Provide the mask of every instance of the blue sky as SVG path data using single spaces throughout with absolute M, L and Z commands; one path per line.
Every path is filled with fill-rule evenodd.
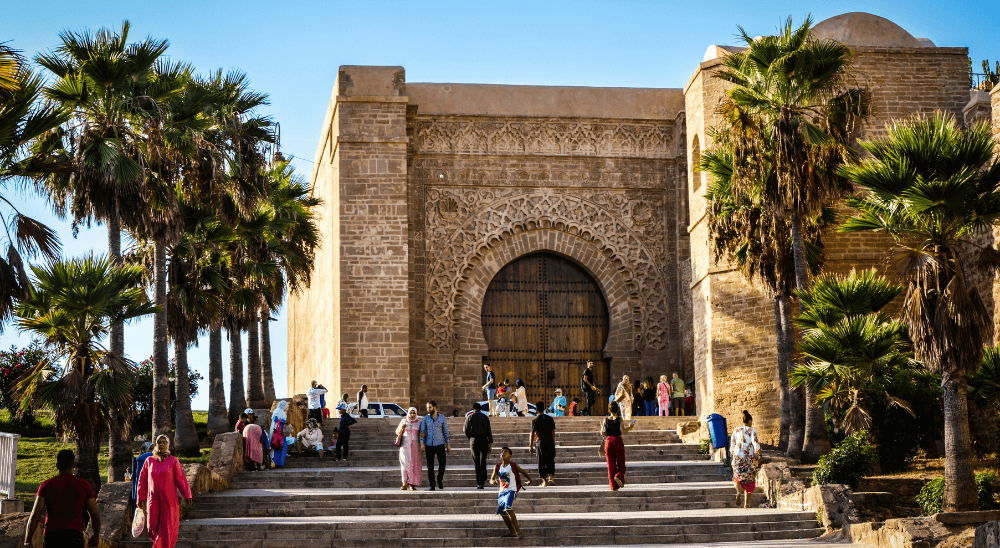
M 846 12 L 863 11 L 886 17 L 918 37 L 928 37 L 939 46 L 967 46 L 978 73 L 980 59 L 998 60 L 1000 49 L 994 30 L 1000 27 L 1000 2 L 993 0 L 934 2 L 923 0 L 900 1 L 750 2 L 627 2 L 623 1 L 517 2 L 288 1 L 284 2 L 188 0 L 166 2 L 118 1 L 9 1 L 0 12 L 0 39 L 32 56 L 56 45 L 60 30 L 113 27 L 129 19 L 135 39 L 148 35 L 171 40 L 168 55 L 204 70 L 236 68 L 247 72 L 255 88 L 270 94 L 272 103 L 265 111 L 281 123 L 283 153 L 296 156 L 295 167 L 308 176 L 338 66 L 346 64 L 400 65 L 406 68 L 408 81 L 633 87 L 683 87 L 710 44 L 735 44 L 736 26 L 743 26 L 751 36 L 771 33 L 789 14 L 798 21 L 810 12 L 816 21 Z M 69 223 L 55 218 L 41 197 L 26 194 L 16 201 L 24 211 L 50 223 L 61 235 L 65 256 L 107 252 L 105 228 L 82 229 L 74 240 Z M 285 395 L 286 317 L 283 310 L 271 327 L 276 391 Z M 152 319 L 127 327 L 126 352 L 136 361 L 151 355 Z M 189 353 L 192 366 L 207 376 L 207 340 Z M 10 325 L 0 337 L 1 347 L 28 342 Z M 193 408 L 207 409 L 207 386 L 204 382 Z

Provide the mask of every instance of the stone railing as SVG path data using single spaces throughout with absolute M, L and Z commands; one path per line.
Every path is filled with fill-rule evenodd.
M 182 464 L 192 494 L 196 496 L 202 493 L 215 492 L 227 489 L 233 476 L 244 469 L 243 457 L 244 449 L 242 434 L 235 432 L 216 435 L 214 440 L 209 464 Z M 97 500 L 102 522 L 102 527 L 99 544 L 100 548 L 117 548 L 119 541 L 131 539 L 130 527 L 132 518 L 129 511 L 129 501 L 132 486 L 131 482 L 104 483 L 98 494 Z M 190 508 L 182 504 L 181 517 L 185 515 Z

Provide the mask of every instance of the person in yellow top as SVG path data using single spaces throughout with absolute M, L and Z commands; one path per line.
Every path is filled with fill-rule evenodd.
M 671 407 L 675 415 L 681 416 L 685 415 L 684 402 L 685 383 L 679 376 L 678 372 L 674 372 L 672 380 L 670 381 L 671 393 Z

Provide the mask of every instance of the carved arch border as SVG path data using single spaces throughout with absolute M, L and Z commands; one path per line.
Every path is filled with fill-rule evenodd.
M 539 228 L 518 233 L 491 243 L 489 248 L 480 254 L 463 286 L 456 304 L 459 312 L 458 343 L 463 354 L 476 354 L 484 356 L 488 353 L 488 346 L 483 333 L 481 314 L 483 304 L 490 282 L 502 268 L 518 258 L 537 252 L 548 252 L 567 258 L 582 267 L 598 284 L 608 307 L 609 317 L 608 335 L 603 352 L 606 357 L 621 357 L 634 354 L 637 316 L 633 311 L 635 297 L 626 278 L 626 269 L 620 261 L 611 259 L 593 242 L 579 236 L 551 228 Z

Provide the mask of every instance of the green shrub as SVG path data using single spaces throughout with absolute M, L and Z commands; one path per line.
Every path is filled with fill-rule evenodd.
M 943 495 L 945 483 L 943 476 L 927 482 L 915 498 L 917 502 L 920 506 L 924 515 L 931 515 L 940 512 L 943 504 Z
M 862 478 L 871 472 L 878 457 L 876 451 L 868 441 L 866 432 L 860 431 L 847 437 L 829 453 L 821 457 L 816 468 L 813 473 L 813 486 L 825 484 L 846 484 L 856 490 Z
M 945 484 L 944 477 L 939 477 L 926 484 L 915 498 L 925 515 L 930 515 L 941 512 L 943 504 L 943 496 Z M 1000 508 L 993 494 L 992 484 L 996 479 L 996 474 L 992 471 L 984 471 L 975 474 L 975 482 L 979 503 L 979 510 L 990 510 Z
M 700 440 L 700 445 L 699 454 L 711 454 L 711 439 L 706 438 Z

